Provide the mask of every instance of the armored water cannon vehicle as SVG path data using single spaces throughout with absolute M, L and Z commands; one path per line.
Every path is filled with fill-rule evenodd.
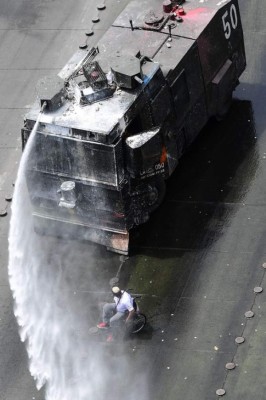
M 32 207 L 36 230 L 58 235 L 85 239 L 102 244 L 115 251 L 127 254 L 129 246 L 129 232 L 132 227 L 146 222 L 152 213 L 162 202 L 165 192 L 165 181 L 174 171 L 182 154 L 199 133 L 210 117 L 222 118 L 230 106 L 233 91 L 246 64 L 242 28 L 237 0 L 193 0 L 187 1 L 135 0 L 129 3 L 93 49 L 78 51 L 56 77 L 45 78 L 38 85 L 39 99 L 26 116 L 22 139 L 25 144 L 37 119 L 39 120 L 27 167 L 27 184 Z M 45 110 L 39 115 L 42 106 Z

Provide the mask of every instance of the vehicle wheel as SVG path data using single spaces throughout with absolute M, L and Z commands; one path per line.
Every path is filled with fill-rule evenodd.
M 165 182 L 163 178 L 160 179 L 158 179 L 151 185 L 149 185 L 149 191 L 147 204 L 148 208 L 148 212 L 150 213 L 156 210 L 162 202 L 164 198 L 166 190 L 166 187 Z
M 132 332 L 130 333 L 137 333 L 141 331 L 144 327 L 146 323 L 146 317 L 145 315 L 141 313 L 137 313 L 134 318 Z
M 131 208 L 134 216 L 134 224 L 139 225 L 145 223 L 149 219 L 149 215 L 159 207 L 163 200 L 165 195 L 166 189 L 165 180 L 161 177 L 157 177 L 152 180 L 148 183 L 143 184 L 135 188 L 135 192 L 132 198 Z

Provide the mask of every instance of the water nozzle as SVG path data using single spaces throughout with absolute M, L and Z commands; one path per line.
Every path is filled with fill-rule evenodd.
M 42 104 L 40 113 L 41 112 L 42 113 L 47 106 L 47 102 L 45 100 Z

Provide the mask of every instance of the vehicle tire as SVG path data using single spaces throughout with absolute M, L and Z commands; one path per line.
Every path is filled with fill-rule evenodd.
M 157 178 L 155 182 L 151 185 L 149 185 L 149 196 L 147 204 L 148 206 L 148 212 L 151 213 L 157 209 L 162 202 L 165 196 L 166 189 L 166 185 L 164 179 L 162 178 Z
M 145 315 L 141 313 L 137 313 L 134 318 L 133 325 L 131 333 L 134 334 L 140 332 L 144 327 L 146 323 L 146 317 Z

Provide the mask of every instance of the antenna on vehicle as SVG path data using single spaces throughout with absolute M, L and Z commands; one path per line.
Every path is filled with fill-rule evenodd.
M 169 38 L 172 38 L 172 33 L 171 32 L 172 28 L 171 24 L 168 24 L 169 36 Z
M 134 29 L 133 22 L 131 18 L 129 21 L 131 28 L 132 32 Z

